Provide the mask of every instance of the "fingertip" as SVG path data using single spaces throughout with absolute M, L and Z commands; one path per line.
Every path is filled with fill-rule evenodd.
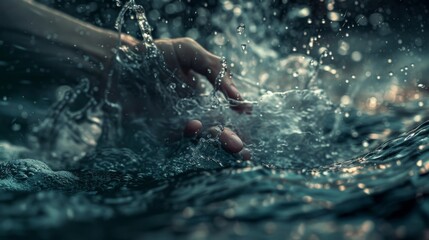
M 230 153 L 236 153 L 240 152 L 243 148 L 244 145 L 242 141 L 233 131 L 228 128 L 225 128 L 222 132 L 219 137 L 219 139 L 221 143 L 222 148 L 226 151 Z
M 229 83 L 231 84 L 227 84 L 224 90 L 225 95 L 229 98 L 234 100 L 241 101 L 243 100 L 240 93 L 233 83 Z
M 192 120 L 187 123 L 185 128 L 184 131 L 184 136 L 187 137 L 194 137 L 198 136 L 201 132 L 202 128 L 203 127 L 201 122 L 198 120 Z
M 251 153 L 249 149 L 245 148 L 243 148 L 239 153 L 240 157 L 241 155 L 242 160 L 247 161 L 251 160 Z

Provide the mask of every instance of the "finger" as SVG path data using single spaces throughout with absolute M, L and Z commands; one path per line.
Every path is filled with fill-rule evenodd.
M 242 103 L 243 99 L 240 93 L 237 89 L 232 80 L 232 76 L 225 63 L 222 63 L 221 58 L 212 54 L 192 39 L 185 38 L 183 39 L 176 39 L 173 45 L 180 63 L 184 69 L 190 69 L 206 77 L 212 85 L 220 90 L 231 103 L 233 103 L 232 108 L 235 110 L 242 112 L 251 112 L 251 105 Z
M 209 133 L 214 137 L 217 137 L 219 140 L 223 149 L 226 151 L 230 153 L 237 153 L 241 151 L 242 150 L 244 145 L 242 141 L 232 130 L 228 128 L 223 128 L 225 129 L 221 130 L 217 127 L 213 127 L 209 129 Z
M 187 137 L 196 137 L 199 135 L 200 135 L 202 128 L 202 123 L 198 120 L 190 120 L 186 125 L 184 131 L 184 136 Z

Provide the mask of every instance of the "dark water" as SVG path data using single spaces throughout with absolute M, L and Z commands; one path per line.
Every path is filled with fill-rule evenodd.
M 164 68 L 155 47 L 148 56 L 140 56 L 125 48 L 120 49 L 111 83 L 127 97 L 129 89 L 139 89 L 143 106 L 165 108 L 159 117 L 148 114 L 136 118 L 119 120 L 122 104 L 94 98 L 88 81 L 82 81 L 53 106 L 34 130 L 22 133 L 34 144 L 29 147 L 5 142 L 1 144 L 0 181 L 0 234 L 2 238 L 25 237 L 75 239 L 127 239 L 174 238 L 205 239 L 232 238 L 257 239 L 269 237 L 276 239 L 424 239 L 429 237 L 428 131 L 427 62 L 427 8 L 417 2 L 403 3 L 402 14 L 392 5 L 367 2 L 329 1 L 311 5 L 285 1 L 261 2 L 257 1 L 192 3 L 164 2 L 143 3 L 156 37 L 192 36 L 226 59 L 233 71 L 238 86 L 254 104 L 252 115 L 240 115 L 231 111 L 220 95 L 211 92 L 181 99 L 179 91 L 195 94 Z M 203 137 L 197 141 L 185 139 L 178 142 L 165 142 L 161 133 L 167 130 L 175 132 L 185 119 L 201 119 L 203 123 L 232 127 L 244 139 L 252 154 L 252 161 L 244 162 L 222 151 L 216 141 Z M 119 10 L 115 3 L 100 2 L 64 4 L 59 2 L 47 2 L 97 25 L 113 26 Z M 133 9 L 125 13 L 121 31 L 137 34 L 152 47 L 152 38 L 144 34 L 150 27 L 138 15 L 142 9 Z M 140 20 L 143 32 L 139 32 L 136 19 Z M 146 85 L 147 78 L 160 84 Z M 129 20 L 129 13 L 137 13 L 137 17 Z

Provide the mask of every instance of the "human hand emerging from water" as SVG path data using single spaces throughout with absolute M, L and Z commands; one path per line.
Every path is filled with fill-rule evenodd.
M 71 68 L 73 72 L 84 72 L 92 75 L 97 79 L 106 78 L 108 69 L 114 58 L 118 40 L 118 33 L 96 27 L 38 3 L 28 0 L 23 1 L 11 0 L 0 1 L 0 7 L 10 9 L 0 16 L 0 38 L 5 45 L 18 46 L 22 49 L 26 49 L 39 58 L 54 59 L 56 61 L 46 61 L 50 68 Z M 155 43 L 164 56 L 167 67 L 181 78 L 190 86 L 196 87 L 197 82 L 193 81 L 194 74 L 204 75 L 214 87 L 222 92 L 229 101 L 233 110 L 242 113 L 250 113 L 251 109 L 250 104 L 246 104 L 231 80 L 231 75 L 227 68 L 222 78 L 218 79 L 219 73 L 224 69 L 220 58 L 207 51 L 194 40 L 187 38 L 157 40 Z M 237 153 L 243 150 L 243 141 L 230 129 L 208 128 L 207 131 L 219 139 L 223 148 L 228 152 Z M 194 119 L 184 126 L 184 136 L 195 136 L 203 132 L 203 127 L 200 121 Z M 128 35 L 122 34 L 121 39 L 123 43 L 132 46 L 142 46 L 136 39 Z M 250 154 L 246 154 L 243 158 L 248 159 Z M 97 63 L 101 64 L 104 68 L 99 68 Z M 75 65 L 79 65 L 82 67 L 77 69 Z M 86 60 L 90 56 L 91 61 Z
M 197 83 L 195 74 L 197 73 L 205 76 L 210 83 L 216 88 L 220 90 L 229 101 L 232 109 L 240 113 L 251 113 L 251 104 L 245 103 L 239 92 L 233 83 L 231 74 L 226 66 L 222 66 L 221 58 L 210 53 L 194 40 L 190 38 L 177 38 L 175 39 L 166 39 L 156 40 L 155 43 L 160 51 L 163 53 L 167 67 L 182 79 L 190 86 L 195 87 Z M 218 78 L 221 72 L 221 71 L 225 71 L 222 78 Z
M 251 105 L 245 102 L 232 81 L 232 77 L 226 66 L 222 66 L 222 62 L 220 57 L 214 55 L 206 50 L 194 40 L 189 38 L 179 38 L 175 39 L 166 39 L 154 41 L 158 48 L 163 54 L 167 67 L 185 81 L 189 86 L 196 87 L 197 84 L 195 74 L 197 73 L 205 76 L 212 85 L 220 90 L 229 101 L 232 109 L 240 113 L 250 114 L 251 110 Z M 243 149 L 244 144 L 240 138 L 231 129 L 227 128 L 220 129 L 217 127 L 211 127 L 206 130 L 213 138 L 218 138 L 223 149 L 231 153 L 239 153 L 244 160 L 250 160 L 250 153 L 247 149 Z M 203 124 L 198 120 L 191 120 L 185 125 L 184 134 L 187 137 L 198 137 L 203 131 Z M 219 79 L 221 71 L 224 71 L 223 76 Z

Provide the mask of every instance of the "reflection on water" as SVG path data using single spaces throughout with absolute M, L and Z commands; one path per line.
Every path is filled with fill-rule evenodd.
M 125 47 L 119 48 L 113 76 L 110 80 L 110 88 L 119 88 L 126 97 L 130 89 L 137 89 L 144 108 L 150 106 L 165 109 L 158 118 L 148 114 L 131 119 L 121 119 L 122 104 L 107 94 L 100 99 L 95 97 L 87 80 L 70 90 L 53 106 L 48 115 L 29 136 L 35 146 L 32 150 L 6 143 L 1 143 L 0 182 L 0 236 L 33 233 L 41 237 L 63 237 L 73 239 L 80 237 L 120 238 L 127 234 L 133 237 L 179 237 L 195 239 L 218 238 L 261 238 L 267 235 L 281 239 L 334 238 L 378 239 L 391 238 L 425 238 L 429 208 L 427 197 L 429 187 L 428 134 L 426 84 L 422 75 L 425 68 L 424 34 L 418 34 L 409 42 L 408 31 L 398 31 L 395 26 L 394 9 L 387 6 L 368 13 L 364 9 L 374 4 L 366 1 L 351 3 L 328 1 L 310 5 L 280 2 L 224 1 L 217 3 L 190 3 L 188 7 L 180 1 L 150 3 L 146 12 L 133 1 L 115 1 L 121 8 L 116 27 L 122 32 L 136 25 L 151 54 L 142 56 Z M 161 58 L 153 42 L 146 16 L 155 23 L 156 35 L 168 37 L 181 33 L 196 38 L 208 37 L 203 40 L 228 60 L 227 64 L 237 75 L 235 79 L 247 98 L 254 103 L 253 114 L 242 116 L 229 110 L 226 101 L 216 94 L 204 94 L 181 99 L 177 88 L 188 89 L 163 66 Z M 243 162 L 220 150 L 218 142 L 203 137 L 198 141 L 166 142 L 162 133 L 166 130 L 177 131 L 174 127 L 187 119 L 199 119 L 235 129 L 252 152 L 252 162 Z M 185 28 L 178 16 L 196 8 L 193 27 Z M 389 46 L 381 44 L 396 32 L 402 36 Z M 207 36 L 201 27 L 209 24 L 212 31 Z M 163 19 L 164 12 L 171 17 L 171 22 Z M 146 85 L 148 78 L 157 84 Z M 352 11 L 344 7 L 355 5 Z M 396 50 L 387 52 L 393 45 Z

